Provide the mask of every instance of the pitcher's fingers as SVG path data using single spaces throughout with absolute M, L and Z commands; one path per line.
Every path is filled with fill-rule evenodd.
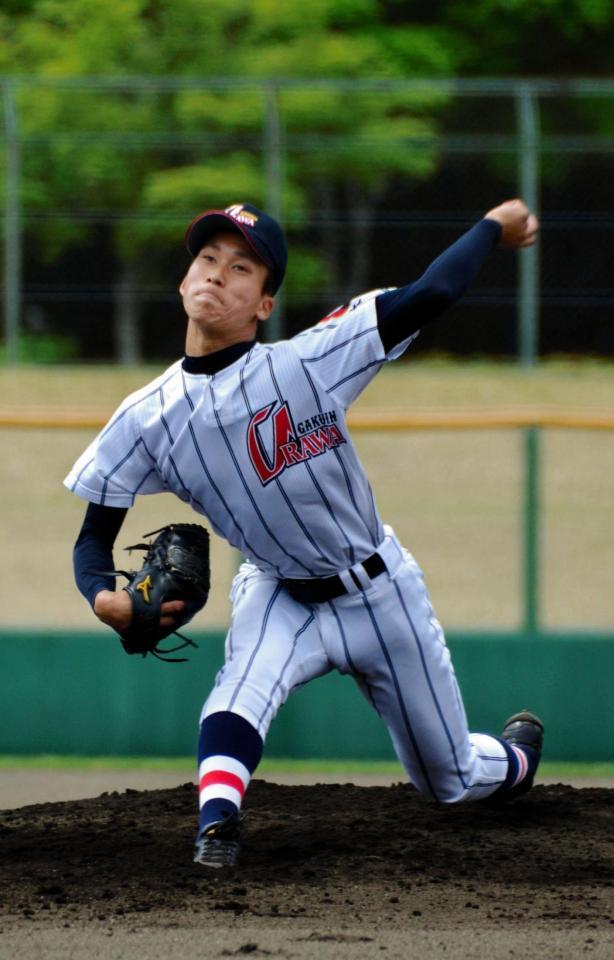
M 173 600 L 161 603 L 161 614 L 169 614 L 182 611 L 185 606 L 185 602 L 182 600 Z
M 176 621 L 176 617 L 172 615 L 182 611 L 185 606 L 185 602 L 181 600 L 173 600 L 162 603 L 161 608 L 161 613 L 160 622 L 161 626 L 166 627 L 174 626 Z

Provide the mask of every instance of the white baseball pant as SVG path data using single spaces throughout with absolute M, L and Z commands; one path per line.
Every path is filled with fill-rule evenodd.
M 256 728 L 264 741 L 272 720 L 293 689 L 334 669 L 354 677 L 362 692 L 386 724 L 397 755 L 412 783 L 422 792 L 443 803 L 482 799 L 495 791 L 505 779 L 508 768 L 506 750 L 494 736 L 469 733 L 465 711 L 443 631 L 434 614 L 420 568 L 410 553 L 402 547 L 391 529 L 386 527 L 386 537 L 378 548 L 388 570 L 371 580 L 359 564 L 352 568 L 362 583 L 359 588 L 345 570 L 340 575 L 350 592 L 328 603 L 305 605 L 293 600 L 276 577 L 263 572 L 251 563 L 243 563 L 232 585 L 233 615 L 225 646 L 225 663 L 204 706 L 200 720 L 217 711 L 236 712 Z

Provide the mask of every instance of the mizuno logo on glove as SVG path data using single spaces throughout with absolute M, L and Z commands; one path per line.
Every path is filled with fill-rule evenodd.
M 149 591 L 153 586 L 152 580 L 150 574 L 146 578 L 136 585 L 136 589 L 140 591 L 143 595 L 143 599 L 145 603 L 151 603 Z

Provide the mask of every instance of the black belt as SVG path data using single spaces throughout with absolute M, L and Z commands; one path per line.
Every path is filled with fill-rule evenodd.
M 287 579 L 281 580 L 284 586 L 293 598 L 299 602 L 308 604 L 325 602 L 334 599 L 347 593 L 347 589 L 338 575 L 325 578 Z M 387 570 L 386 566 L 379 553 L 374 553 L 360 564 L 372 580 Z M 358 577 L 350 568 L 348 572 L 357 587 L 362 586 Z

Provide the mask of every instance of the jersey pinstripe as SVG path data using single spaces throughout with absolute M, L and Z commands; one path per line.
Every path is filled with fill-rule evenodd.
M 69 489 L 90 502 L 120 507 L 132 507 L 136 496 L 170 491 L 208 518 L 213 528 L 260 568 L 284 577 L 325 577 L 371 554 L 383 537 L 383 528 L 367 478 L 349 436 L 345 418 L 347 409 L 386 361 L 398 357 L 414 338 L 415 333 L 386 356 L 377 328 L 374 290 L 290 340 L 271 345 L 258 344 L 232 364 L 214 375 L 186 373 L 179 361 L 145 387 L 128 397 L 76 463 L 64 482 Z

